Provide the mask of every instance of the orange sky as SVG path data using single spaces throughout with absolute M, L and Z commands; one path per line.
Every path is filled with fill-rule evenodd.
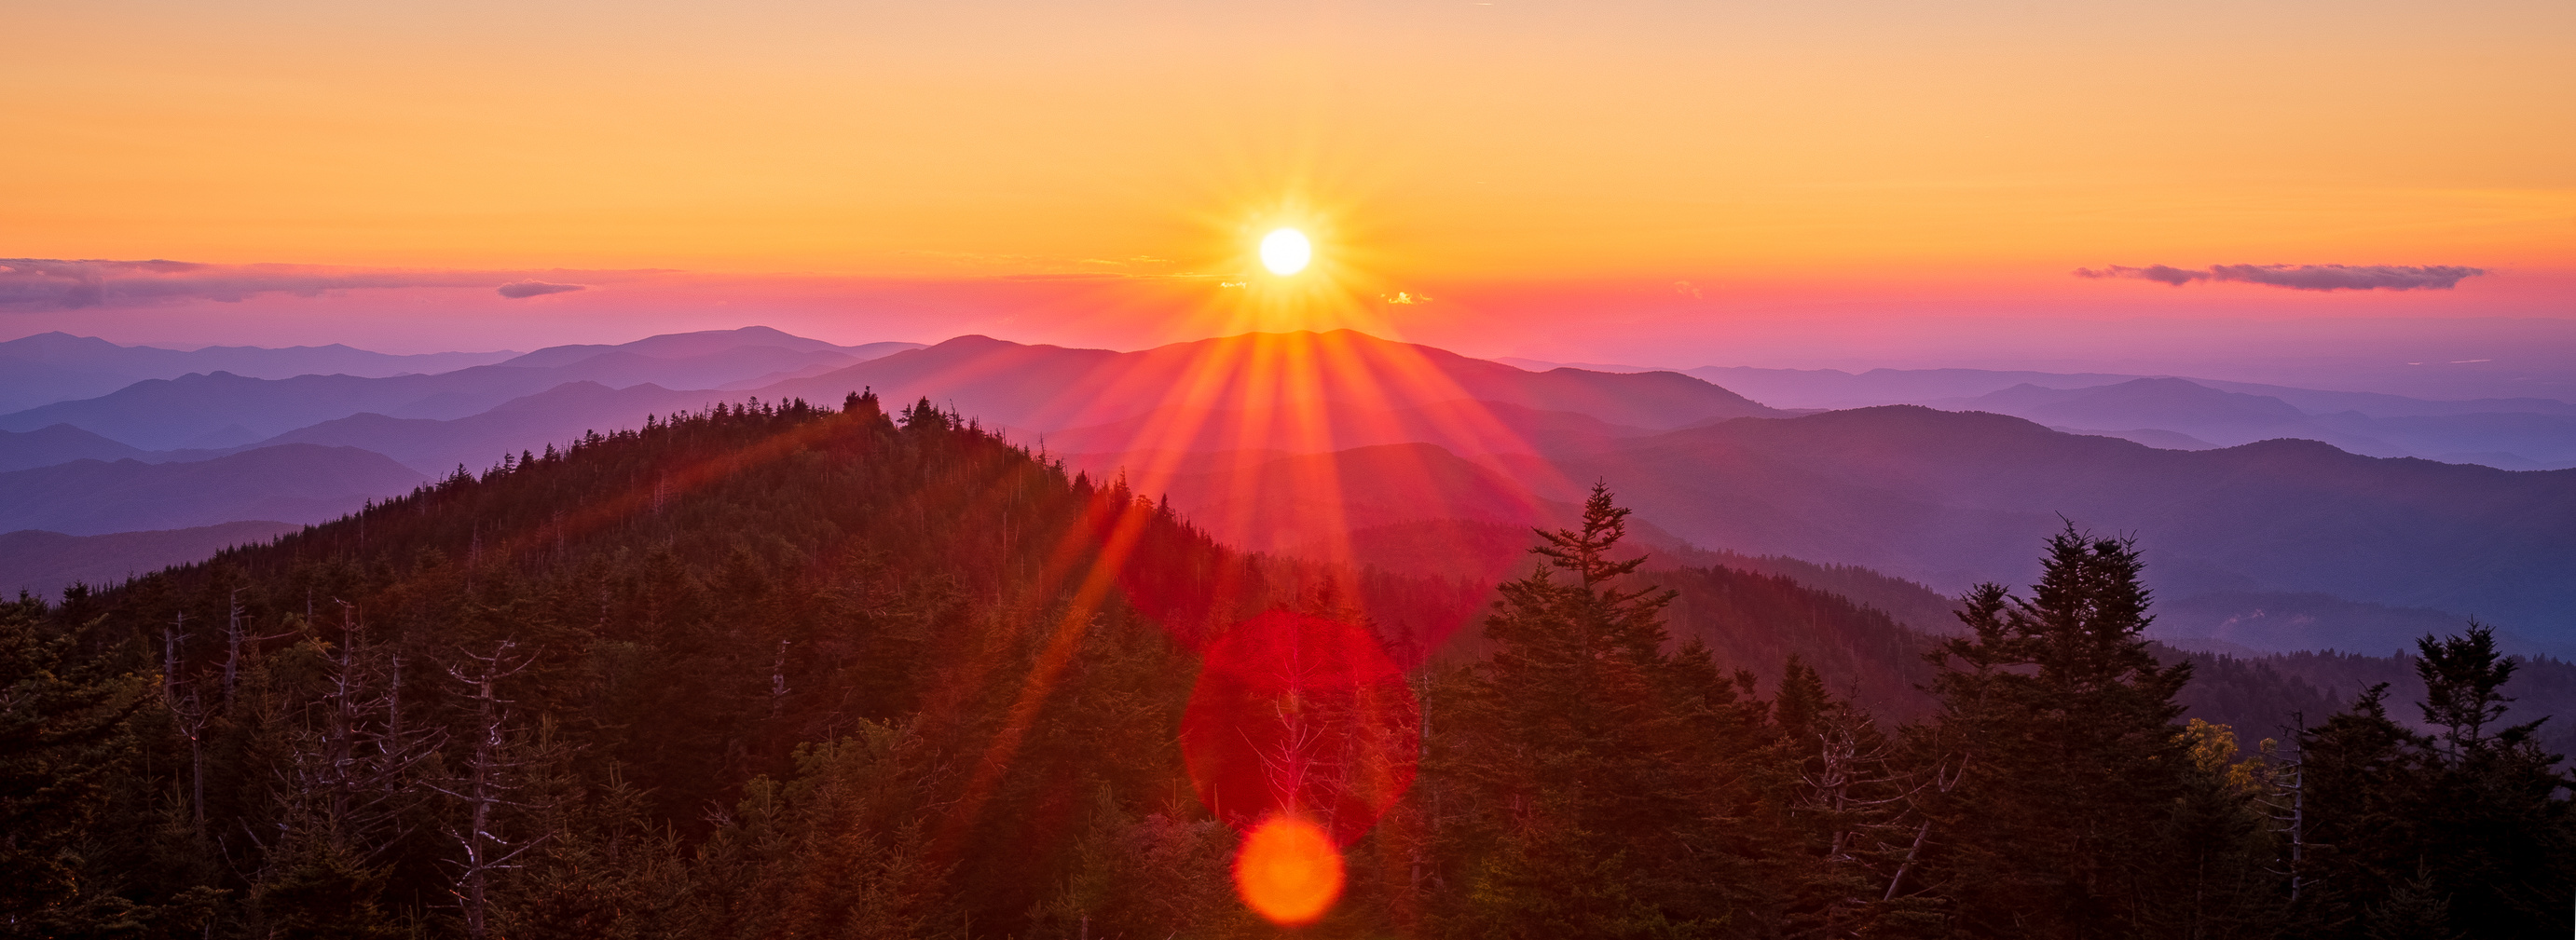
M 484 269 L 648 267 L 939 281 L 1048 274 L 1238 277 L 1259 230 L 1286 221 L 1313 227 L 1337 297 L 1349 303 L 1455 285 L 1683 282 L 1774 298 L 1817 289 L 1842 304 L 1977 301 L 2132 313 L 2148 299 L 2222 293 L 2297 315 L 2316 300 L 2261 286 L 2071 282 L 2074 266 L 2242 263 L 2473 265 L 2496 274 L 2396 312 L 2567 316 L 2576 221 L 2576 7 L 2557 0 L 2414 4 L 2357 2 L 1959 3 L 758 3 L 543 2 L 195 4 L 113 0 L 13 9 L 0 98 L 0 255 Z M 1163 338 L 1164 324 L 1094 339 L 1115 346 Z

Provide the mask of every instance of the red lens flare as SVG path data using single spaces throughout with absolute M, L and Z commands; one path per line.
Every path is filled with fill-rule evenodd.
M 1185 763 L 1202 800 L 1219 819 L 1244 832 L 1285 816 L 1307 821 L 1340 847 L 1355 843 L 1401 797 L 1414 778 L 1419 749 L 1419 711 L 1405 677 L 1368 629 L 1319 617 L 1274 610 L 1234 626 L 1208 644 L 1202 672 L 1183 718 L 1181 741 Z

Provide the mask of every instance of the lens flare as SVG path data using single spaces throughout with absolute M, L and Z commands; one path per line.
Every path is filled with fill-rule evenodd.
M 1202 801 L 1219 820 L 1246 832 L 1282 816 L 1308 820 L 1336 845 L 1353 845 L 1400 799 L 1414 778 L 1420 743 L 1420 711 L 1404 676 L 1368 629 L 1319 617 L 1274 610 L 1229 628 L 1207 646 L 1198 680 L 1183 716 L 1180 742 L 1185 765 Z
M 1276 814 L 1245 837 L 1235 863 L 1234 875 L 1240 896 L 1255 911 L 1274 923 L 1287 926 L 1308 924 L 1319 918 L 1337 899 L 1344 884 L 1344 863 L 1332 841 L 1321 829 L 1299 817 Z
M 1259 253 L 1265 267 L 1278 276 L 1292 275 L 1306 268 L 1312 258 L 1312 245 L 1306 235 L 1296 229 L 1282 228 L 1269 233 L 1261 242 Z

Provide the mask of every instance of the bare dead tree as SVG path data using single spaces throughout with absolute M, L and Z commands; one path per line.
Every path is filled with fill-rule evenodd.
M 1928 793 L 1945 794 L 1954 788 L 1964 776 L 1970 758 L 1961 755 L 1955 767 L 1948 767 L 1942 763 L 1937 763 L 1929 769 L 1927 777 L 1909 794 L 1909 801 Z M 1931 829 L 1931 820 L 1928 815 L 1923 815 L 1914 835 L 1895 871 L 1889 878 L 1888 888 L 1882 900 L 1892 900 L 1899 895 L 1904 879 L 1917 861 Z
M 228 650 L 222 673 L 223 679 L 224 701 L 229 704 L 235 695 L 237 676 L 244 640 L 242 622 L 243 609 L 239 599 L 240 588 L 236 585 L 228 592 L 226 633 Z
M 164 631 L 165 665 L 163 680 L 163 702 L 174 718 L 174 725 L 189 741 L 191 753 L 191 810 L 195 824 L 201 835 L 207 823 L 204 788 L 205 769 L 204 748 L 205 732 L 211 721 L 213 710 L 206 705 L 196 690 L 183 688 L 181 647 L 191 634 L 183 632 L 185 613 L 175 614 L 172 626 Z
M 175 614 L 173 626 L 164 630 L 164 651 L 163 694 L 165 702 L 175 700 L 177 696 L 177 685 L 180 668 L 180 647 L 190 635 L 184 632 L 185 612 Z
M 1817 715 L 1818 765 L 1816 771 L 1800 773 L 1808 789 L 1804 799 L 1810 809 L 1825 814 L 1830 823 L 1828 862 L 1855 862 L 1854 845 L 1874 830 L 1886 827 L 1893 816 L 1901 814 L 1913 790 L 1891 770 L 1897 749 L 1893 743 L 1878 735 L 1865 735 L 1867 718 L 1842 707 L 1824 709 Z
M 168 703 L 179 731 L 187 737 L 191 751 L 191 804 L 196 825 L 202 833 L 207 823 L 205 792 L 205 738 L 214 710 L 205 704 L 197 692 L 191 689 Z
M 296 631 L 289 631 L 268 636 L 246 636 L 245 610 L 239 598 L 240 588 L 236 586 L 230 589 L 228 596 L 226 637 L 227 653 L 222 672 L 223 682 L 223 701 L 228 707 L 234 699 L 246 644 L 255 654 L 259 644 L 294 636 Z
M 2289 899 L 2294 905 L 2299 900 L 2304 884 L 2305 863 L 2304 772 L 2301 736 L 2305 729 L 2303 713 L 2293 712 L 2291 726 L 2281 730 L 2288 749 L 2285 757 L 2269 749 L 2264 752 L 2268 764 L 2263 794 L 2258 799 L 2279 827 L 2276 831 L 2285 837 L 2288 850 L 2285 869 L 2275 869 L 2272 873 L 2287 876 L 2290 890 Z
M 321 825 L 345 840 L 358 857 L 370 859 L 408 834 L 398 826 L 423 795 L 419 772 L 435 755 L 445 736 L 436 728 L 408 729 L 404 726 L 400 695 L 403 661 L 398 653 L 375 653 L 365 641 L 364 629 L 344 604 L 343 640 L 328 655 L 327 691 L 316 703 L 286 772 L 288 793 L 309 808 L 302 821 Z
M 1279 723 L 1280 734 L 1275 747 L 1256 749 L 1273 805 L 1296 814 L 1321 810 L 1328 814 L 1335 801 L 1321 800 L 1323 807 L 1300 806 L 1310 781 L 1329 761 L 1317 751 L 1325 733 L 1312 709 L 1308 690 L 1319 684 L 1316 670 L 1305 660 L 1298 630 L 1285 630 L 1288 641 L 1284 656 L 1275 661 L 1277 687 L 1284 691 L 1270 706 Z M 1247 743 L 1254 743 L 1248 728 L 1243 730 Z M 1329 827 L 1329 818 L 1314 821 Z
M 260 873 L 243 875 L 258 883 L 321 859 L 336 858 L 374 865 L 412 833 L 407 823 L 427 794 L 422 776 L 435 758 L 444 735 L 436 729 L 406 729 L 399 700 L 401 657 L 370 645 L 351 605 L 342 602 L 341 642 L 333 646 L 312 638 L 325 670 L 321 695 L 296 704 L 273 696 L 250 699 L 264 712 L 253 720 L 283 728 L 290 751 L 277 767 L 272 787 L 275 813 L 256 826 L 246 817 L 240 828 L 258 854 Z
M 1872 905 L 1894 900 L 1930 833 L 1930 821 L 1920 802 L 1929 793 L 1944 791 L 1957 780 L 1955 774 L 1937 766 L 1925 772 L 1901 767 L 1901 746 L 1878 732 L 1870 716 L 1846 702 L 1834 702 L 1817 711 L 1807 724 L 1812 737 L 1809 763 L 1799 771 L 1802 788 L 1796 800 L 1797 812 L 1818 819 L 1827 841 L 1823 863 L 1868 888 L 1841 898 L 1825 912 L 1827 928 L 1836 931 L 1845 916 Z
M 475 707 L 474 745 L 461 777 L 430 785 L 435 789 L 463 804 L 463 823 L 452 822 L 445 827 L 446 835 L 458 844 L 462 859 L 451 861 L 458 871 L 451 889 L 471 940 L 488 940 L 492 874 L 518 867 L 517 858 L 546 839 L 544 834 L 514 841 L 502 836 L 499 811 L 526 805 L 512 797 L 524 785 L 520 769 L 538 761 L 512 745 L 508 724 L 510 701 L 497 696 L 498 683 L 527 669 L 534 657 L 518 652 L 515 642 L 503 640 L 488 654 L 462 652 L 463 662 L 448 667 L 449 674 L 469 688 Z

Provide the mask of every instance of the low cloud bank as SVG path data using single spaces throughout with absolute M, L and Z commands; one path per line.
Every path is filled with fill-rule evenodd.
M 139 306 L 200 300 L 238 302 L 261 293 L 282 293 L 310 297 L 337 290 L 422 288 L 497 288 L 501 296 L 515 299 L 584 289 L 584 285 L 533 280 L 530 275 L 581 275 L 593 282 L 661 272 L 489 271 L 383 270 L 281 264 L 219 265 L 163 260 L 132 261 L 92 260 L 0 259 L 0 311 L 40 311 Z
M 496 289 L 498 294 L 504 298 L 519 299 L 544 295 L 583 290 L 586 285 L 549 283 L 531 280 L 513 282 L 502 285 Z
M 2074 276 L 2091 279 L 2141 279 L 2178 286 L 2197 281 L 2227 281 L 2259 284 L 2298 290 L 2451 290 L 2460 280 L 2486 273 L 2483 269 L 2462 266 L 2330 265 L 2239 265 L 2215 265 L 2206 269 L 2184 269 L 2163 265 L 2136 267 L 2114 265 L 2103 269 L 2078 268 Z

